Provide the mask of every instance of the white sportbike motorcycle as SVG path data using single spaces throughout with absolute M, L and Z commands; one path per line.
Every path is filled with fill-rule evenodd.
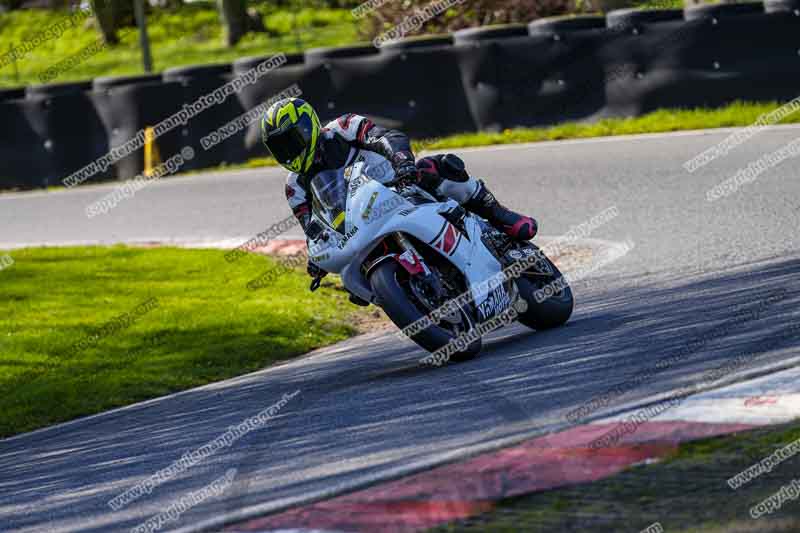
M 312 217 L 307 229 L 310 260 L 326 271 L 339 274 L 346 289 L 363 300 L 381 307 L 395 325 L 426 350 L 434 352 L 454 343 L 458 337 L 471 339 L 468 345 L 461 344 L 448 358 L 457 361 L 476 357 L 482 345 L 480 335 L 467 335 L 511 307 L 524 310 L 513 316 L 524 325 L 539 330 L 560 326 L 570 318 L 573 307 L 573 293 L 554 264 L 533 244 L 514 242 L 483 219 L 468 212 L 454 200 L 441 201 L 414 184 L 402 183 L 384 186 L 392 181 L 394 172 L 388 160 L 377 154 L 361 151 L 344 168 L 320 173 L 310 183 L 312 195 Z M 315 278 L 310 286 L 312 291 L 319 287 L 321 278 Z

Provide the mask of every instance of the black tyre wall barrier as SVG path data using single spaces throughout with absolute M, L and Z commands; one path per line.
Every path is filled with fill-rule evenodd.
M 119 179 L 130 179 L 142 174 L 144 170 L 144 138 L 143 133 L 146 128 L 154 128 L 165 119 L 177 111 L 184 103 L 185 89 L 179 82 L 155 82 L 118 86 L 108 91 L 96 91 L 92 93 L 93 100 L 106 130 L 109 141 L 109 149 L 119 148 L 129 142 L 140 147 L 114 164 L 116 175 Z M 171 130 L 154 132 L 157 137 L 154 144 L 162 161 L 166 161 L 190 143 L 187 127 L 179 126 Z
M 305 51 L 305 62 L 312 64 L 319 64 L 334 59 L 339 59 L 352 58 L 372 55 L 376 54 L 380 51 L 372 45 L 358 45 L 354 46 L 316 48 Z
M 83 81 L 81 82 L 71 82 L 54 84 L 38 85 L 32 85 L 25 88 L 26 96 L 35 97 L 46 97 L 57 96 L 65 94 L 75 94 L 91 90 L 92 88 L 92 81 Z
M 365 115 L 372 115 L 378 106 L 380 113 L 372 118 L 380 117 L 386 109 L 400 109 L 394 102 L 397 98 L 386 93 L 386 106 L 376 104 L 376 100 L 382 100 L 384 95 L 370 93 L 378 84 L 384 93 L 401 91 L 387 91 L 396 77 L 392 72 L 381 70 L 379 65 L 388 64 L 387 58 L 379 54 L 379 49 L 369 45 L 361 46 L 310 49 L 305 54 L 305 63 L 308 68 L 323 68 L 328 78 L 324 99 L 317 101 L 307 97 L 315 106 L 323 124 L 345 113 L 356 112 Z M 367 79 L 376 76 L 384 79 L 378 80 Z M 360 86 L 360 82 L 370 86 Z M 302 91 L 307 90 L 301 86 Z
M 256 67 L 260 64 L 271 59 L 274 56 L 254 56 L 250 57 L 244 57 L 236 60 L 232 65 L 232 73 L 238 75 Z M 287 66 L 302 65 L 305 60 L 305 55 L 301 53 L 294 54 L 285 54 L 286 61 L 281 68 Z
M 800 16 L 800 0 L 765 0 L 765 9 L 767 13 L 771 13 L 788 12 L 793 14 L 796 16 Z
M 685 19 L 688 21 L 700 19 L 707 19 L 718 20 L 722 18 L 738 17 L 742 15 L 761 14 L 765 13 L 765 7 L 764 3 L 747 2 L 743 3 L 708 4 L 690 7 L 685 10 Z
M 140 83 L 147 83 L 162 80 L 162 74 L 150 74 L 152 75 L 128 76 L 115 76 L 95 78 L 92 82 L 92 86 L 94 90 L 102 90 L 124 85 L 128 85 Z
M 506 39 L 459 46 L 459 62 L 473 117 L 479 129 L 496 131 L 517 126 L 535 126 L 588 116 L 598 111 L 604 105 L 602 94 L 584 90 L 583 85 L 599 86 L 603 78 L 602 65 L 596 60 L 596 50 L 602 41 L 600 30 L 578 31 L 568 37 L 556 40 L 546 35 Z
M 14 88 L 12 89 L 4 89 L 0 90 L 0 102 L 11 100 L 19 99 L 25 97 L 26 92 L 24 88 Z
M 311 50 L 288 57 L 288 62 L 232 95 L 156 139 L 162 161 L 190 145 L 197 156 L 187 168 L 199 168 L 267 154 L 261 143 L 258 120 L 237 130 L 206 152 L 201 141 L 242 114 L 287 91 L 312 103 L 325 123 L 347 112 L 360 113 L 385 126 L 401 129 L 418 138 L 475 130 L 495 130 L 523 126 L 543 126 L 571 120 L 587 120 L 610 116 L 633 116 L 660 108 L 717 107 L 735 100 L 787 101 L 800 96 L 800 0 L 770 0 L 765 4 L 732 4 L 700 6 L 683 11 L 614 11 L 605 18 L 592 16 L 541 20 L 531 24 L 463 30 L 450 37 L 416 38 L 387 43 L 379 49 L 369 46 Z M 0 186 L 39 186 L 55 183 L 110 148 L 121 146 L 148 126 L 152 126 L 269 58 L 242 58 L 234 64 L 170 69 L 157 82 L 147 77 L 97 79 L 91 92 L 87 83 L 29 87 L 23 96 L 19 90 L 0 92 Z M 141 150 L 115 164 L 117 178 L 130 178 L 142 172 L 143 159 Z M 98 177 L 114 177 L 111 171 Z
M 426 47 L 403 50 L 387 49 L 378 56 L 364 59 L 357 63 L 336 65 L 330 72 L 336 92 L 338 114 L 352 111 L 367 116 L 374 122 L 383 126 L 398 129 L 418 138 L 474 131 L 477 126 L 472 117 L 458 62 L 456 47 Z
M 52 145 L 47 144 L 46 126 L 39 121 L 35 125 L 29 118 L 40 114 L 39 102 L 23 99 L 0 101 L 0 163 L 0 185 L 4 188 L 25 188 L 44 187 L 59 174 L 56 163 L 51 154 Z
M 772 100 L 787 101 L 800 95 L 800 57 L 791 36 L 800 26 L 799 22 L 784 14 L 769 15 L 756 14 L 714 18 L 699 18 L 686 22 L 669 22 L 650 25 L 638 35 L 629 35 L 613 44 L 600 59 L 605 64 L 628 64 L 636 75 L 605 84 L 607 102 L 602 116 L 632 116 L 667 107 L 718 107 L 737 100 L 764 101 Z M 753 39 L 742 39 L 747 34 L 753 35 Z M 759 43 L 757 49 L 751 45 L 754 41 Z
M 327 117 L 325 103 L 333 91 L 329 73 L 322 65 L 310 66 L 303 63 L 303 56 L 288 56 L 288 63 L 272 71 L 258 80 L 255 84 L 246 87 L 237 95 L 242 109 L 249 111 L 276 98 L 279 94 L 296 95 L 313 103 L 322 121 Z M 225 140 L 222 144 L 238 144 L 242 146 L 246 157 L 264 157 L 269 155 L 261 140 L 259 121 L 255 120 L 244 131 Z M 260 58 L 252 58 L 234 64 L 234 74 L 239 74 L 258 64 Z
M 201 139 L 237 117 L 245 111 L 235 94 L 230 94 L 221 101 L 215 100 L 212 105 L 199 104 L 206 108 L 189 120 L 185 128 L 187 133 L 185 139 L 186 145 L 191 146 L 195 153 L 194 159 L 184 165 L 183 170 L 204 168 L 230 162 L 241 161 L 245 158 L 244 147 L 239 143 L 222 143 L 207 150 L 201 146 Z M 183 88 L 183 97 L 181 103 L 174 111 L 180 110 L 184 104 L 191 104 L 208 95 L 212 94 L 234 78 L 231 64 L 175 68 L 166 70 L 163 74 L 164 82 L 179 82 Z M 166 158 L 175 154 L 171 153 L 169 155 L 161 154 Z
M 448 46 L 454 44 L 454 37 L 451 35 L 443 36 L 424 36 L 407 38 L 389 42 L 382 45 L 380 49 L 381 52 L 389 52 L 401 50 L 404 51 L 413 49 Z
M 490 40 L 524 36 L 528 36 L 528 27 L 524 24 L 510 24 L 508 25 L 503 25 L 487 26 L 472 28 L 456 31 L 453 35 L 455 44 L 471 43 Z
M 606 23 L 608 28 L 623 27 L 632 30 L 640 30 L 644 26 L 661 22 L 680 21 L 684 20 L 684 11 L 681 9 L 621 9 L 609 12 L 606 16 Z
M 469 110 L 453 47 L 433 47 L 429 48 L 402 50 L 388 49 L 379 54 L 375 48 L 357 57 L 323 57 L 316 55 L 306 58 L 309 65 L 319 65 L 328 73 L 330 86 L 324 100 L 316 103 L 322 121 L 332 120 L 345 113 L 358 113 L 385 127 L 401 129 L 413 136 L 422 137 L 472 130 L 475 126 L 469 115 Z
M 603 107 L 593 116 L 597 117 L 620 116 L 634 116 L 653 110 L 650 106 L 651 92 L 662 85 L 670 87 L 661 97 L 676 103 L 703 99 L 697 95 L 687 94 L 674 75 L 686 57 L 692 56 L 702 33 L 707 31 L 709 21 L 679 22 L 661 22 L 636 25 L 633 30 L 619 35 L 607 45 L 597 51 L 597 60 L 605 66 L 600 83 L 584 86 L 584 91 L 603 95 Z M 612 30 L 623 26 L 612 26 Z
M 61 185 L 64 178 L 108 152 L 109 144 L 108 136 L 89 92 L 76 89 L 71 92 L 63 91 L 53 91 L 51 96 L 45 91 L 29 92 L 25 99 L 33 105 L 29 109 L 29 119 L 34 128 L 43 136 L 45 146 L 55 170 L 42 177 L 45 185 Z M 93 175 L 92 180 L 105 180 L 113 177 L 113 169 L 109 168 Z
M 543 18 L 533 22 L 528 25 L 528 31 L 530 35 L 557 35 L 568 32 L 599 29 L 607 26 L 607 20 L 601 16 L 584 15 L 586 16 Z

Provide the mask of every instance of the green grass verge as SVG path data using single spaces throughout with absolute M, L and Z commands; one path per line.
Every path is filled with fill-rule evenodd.
M 234 47 L 228 48 L 223 45 L 223 31 L 217 10 L 212 3 L 199 2 L 183 5 L 179 10 L 155 9 L 148 17 L 148 28 L 155 72 L 159 72 L 171 67 L 232 61 L 241 57 L 264 55 L 276 52 L 295 52 L 314 47 L 343 45 L 359 40 L 358 27 L 349 10 L 345 9 L 304 8 L 296 10 L 263 10 L 262 15 L 268 33 L 249 33 Z M 90 20 L 69 29 L 58 38 L 45 42 L 17 62 L 17 74 L 13 64 L 0 68 L 0 88 L 40 83 L 38 76 L 56 63 L 76 54 L 99 39 L 99 33 Z M 144 74 L 137 32 L 131 27 L 119 31 L 123 41 L 115 47 L 107 47 L 59 76 L 53 83 L 88 79 L 103 76 Z M 10 46 L 31 38 L 43 29 L 66 19 L 70 11 L 31 9 L 0 14 L 0 33 L 3 37 L 0 54 L 5 54 Z
M 743 127 L 753 124 L 757 118 L 763 114 L 772 112 L 782 104 L 775 102 L 757 103 L 735 102 L 722 108 L 672 109 L 659 110 L 635 118 L 611 118 L 589 123 L 566 123 L 550 127 L 510 129 L 495 133 L 469 133 L 420 142 L 419 147 L 428 150 L 436 150 L 474 146 L 481 146 L 601 137 L 649 133 L 656 133 L 728 127 Z M 781 124 L 800 123 L 800 113 L 786 116 Z
M 252 255 L 228 264 L 221 250 L 191 250 L 171 248 L 141 249 L 118 246 L 106 247 L 36 248 L 12 251 L 13 265 L 0 271 L 0 388 L 0 437 L 10 435 L 249 372 L 353 335 L 352 319 L 357 309 L 329 282 L 313 294 L 308 291 L 309 278 L 304 272 L 294 271 L 280 276 L 271 287 L 251 292 L 245 284 L 275 265 L 273 259 Z M 150 298 L 156 298 L 157 306 L 114 334 L 103 335 L 103 325 L 133 310 Z M 71 349 L 81 341 L 89 345 L 76 353 Z M 94 334 L 101 335 L 96 342 L 86 342 Z
M 634 7 L 645 9 L 684 9 L 684 0 L 643 0 L 635 3 Z
M 800 456 L 795 456 L 735 491 L 726 484 L 727 479 L 758 462 L 778 449 L 800 439 L 800 421 L 773 428 L 757 430 L 741 434 L 701 440 L 682 445 L 677 453 L 660 463 L 636 466 L 606 480 L 504 500 L 492 511 L 481 516 L 432 530 L 437 533 L 478 532 L 510 533 L 520 531 L 545 533 L 571 531 L 608 531 L 637 533 L 658 521 L 667 533 L 710 533 L 735 532 L 771 533 L 800 531 L 800 501 L 786 501 L 781 509 L 755 520 L 749 516 L 749 509 L 799 477 Z

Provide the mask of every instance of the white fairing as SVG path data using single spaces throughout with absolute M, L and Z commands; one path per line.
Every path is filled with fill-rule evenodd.
M 426 243 L 443 255 L 463 273 L 470 284 L 475 304 L 479 306 L 487 297 L 486 293 L 478 294 L 475 286 L 501 272 L 502 266 L 482 242 L 483 222 L 472 216 L 465 217 L 466 237 L 439 214 L 459 205 L 453 200 L 415 205 L 381 183 L 391 180 L 393 172 L 389 161 L 375 153 L 363 151 L 358 154 L 354 164 L 339 171 L 348 183 L 344 229 L 344 235 L 334 230 L 315 210 L 312 216 L 326 228 L 327 241 L 321 238 L 309 243 L 310 259 L 326 271 L 340 274 L 346 288 L 364 300 L 375 302 L 369 282 L 362 274 L 361 265 L 372 250 L 386 235 L 398 232 L 413 236 Z

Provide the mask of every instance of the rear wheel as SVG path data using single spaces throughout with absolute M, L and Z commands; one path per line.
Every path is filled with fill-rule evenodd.
M 526 271 L 516 281 L 521 297 L 529 304 L 526 312 L 519 315 L 518 321 L 532 329 L 543 330 L 558 327 L 566 323 L 571 316 L 574 305 L 574 300 L 572 292 L 566 280 L 556 266 L 539 250 L 541 260 L 537 264 Z
M 391 259 L 376 267 L 369 278 L 374 292 L 378 295 L 380 305 L 392 321 L 401 330 L 427 316 L 430 312 L 439 307 L 434 301 L 429 300 L 421 289 L 416 286 L 406 270 Z M 461 335 L 465 334 L 474 328 L 474 321 L 468 310 L 460 308 L 449 316 L 443 317 L 439 324 L 433 324 L 410 337 L 416 343 L 429 352 L 435 352 L 447 346 Z M 481 351 L 482 341 L 478 338 L 459 350 L 451 354 L 444 360 L 464 361 L 475 357 Z

